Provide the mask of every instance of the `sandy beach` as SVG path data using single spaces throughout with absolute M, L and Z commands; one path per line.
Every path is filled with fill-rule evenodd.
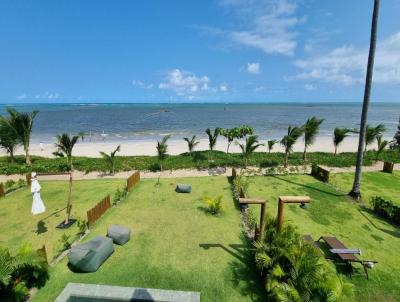
M 141 140 L 109 141 L 105 140 L 100 142 L 79 141 L 75 146 L 73 152 L 73 156 L 100 157 L 100 151 L 109 153 L 113 150 L 120 144 L 122 151 L 117 154 L 121 156 L 140 155 L 156 155 L 156 140 Z M 56 149 L 53 143 L 30 143 L 30 154 L 46 157 L 53 157 L 53 153 Z M 331 137 L 318 137 L 313 145 L 308 149 L 309 151 L 334 152 L 333 142 Z M 169 142 L 168 154 L 175 155 L 187 152 L 187 143 L 182 139 L 177 139 L 171 138 Z M 339 146 L 338 152 L 357 152 L 358 138 L 353 136 L 345 139 L 343 143 Z M 226 139 L 220 137 L 215 150 L 226 151 L 227 145 Z M 208 150 L 208 139 L 201 139 L 195 150 Z M 294 150 L 301 152 L 304 148 L 304 142 L 300 139 L 295 145 Z M 240 148 L 234 143 L 232 143 L 229 152 L 240 152 Z M 274 147 L 273 152 L 282 152 L 283 148 L 278 142 Z M 256 151 L 263 152 L 268 151 L 266 146 L 262 146 Z M 16 154 L 23 154 L 23 149 L 18 147 Z M 5 155 L 4 150 L 1 150 L 0 154 Z M 266 141 L 260 141 L 266 145 Z M 373 145 L 368 148 L 376 147 Z

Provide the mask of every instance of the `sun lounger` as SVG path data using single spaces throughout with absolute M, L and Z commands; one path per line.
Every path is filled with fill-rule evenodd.
M 308 235 L 303 235 L 303 239 L 317 250 L 318 250 L 318 252 L 322 253 L 321 249 L 320 248 L 316 242 L 314 240 L 311 235 L 307 234 Z
M 331 253 L 338 259 L 342 262 L 351 265 L 351 263 L 355 262 L 359 263 L 363 266 L 367 279 L 369 278 L 367 269 L 372 268 L 375 264 L 379 262 L 371 260 L 363 260 L 359 259 L 356 255 L 360 255 L 361 251 L 357 249 L 356 250 L 352 249 L 348 249 L 344 244 L 335 237 L 323 236 L 318 239 L 318 241 L 323 240 L 327 244 L 329 248 Z

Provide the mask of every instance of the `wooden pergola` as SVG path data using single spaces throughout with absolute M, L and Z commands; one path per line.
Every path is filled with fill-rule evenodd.
M 259 198 L 239 198 L 239 204 L 258 204 L 261 206 L 260 213 L 260 219 L 259 234 L 259 238 L 257 239 L 261 240 L 263 236 L 265 225 L 266 201 L 267 202 L 265 199 Z
M 281 230 L 283 223 L 284 205 L 287 204 L 307 204 L 311 202 L 311 198 L 308 196 L 280 196 L 279 199 L 278 207 L 277 224 L 277 230 Z

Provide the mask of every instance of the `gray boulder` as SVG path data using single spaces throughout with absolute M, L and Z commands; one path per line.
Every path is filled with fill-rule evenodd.
M 112 239 L 114 243 L 121 245 L 125 244 L 126 242 L 130 240 L 131 232 L 131 230 L 125 226 L 114 224 L 109 227 L 107 231 L 107 236 Z

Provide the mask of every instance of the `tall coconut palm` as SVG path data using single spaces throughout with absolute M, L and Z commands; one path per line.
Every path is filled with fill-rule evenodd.
M 392 142 L 393 141 L 383 140 L 383 137 L 380 135 L 379 134 L 376 138 L 377 142 L 377 147 L 378 147 L 376 152 L 376 156 L 375 160 L 378 161 L 380 153 L 381 154 Z
M 14 130 L 10 127 L 10 123 L 6 120 L 9 118 L 4 117 L 0 117 L 0 147 L 4 149 L 10 156 L 10 163 L 14 162 L 14 153 L 16 148 L 19 144 L 18 139 Z
M 374 0 L 374 6 L 372 19 L 371 32 L 369 52 L 367 69 L 363 104 L 361 116 L 359 139 L 355 175 L 352 189 L 349 193 L 349 195 L 358 200 L 361 196 L 361 181 L 363 160 L 365 144 L 365 138 L 367 121 L 371 90 L 372 82 L 374 61 L 375 55 L 377 36 L 378 22 L 379 8 L 380 0 Z
M 79 138 L 79 136 L 78 135 L 72 136 L 66 133 L 64 133 L 60 135 L 57 135 L 57 143 L 56 141 L 55 145 L 57 148 L 57 152 L 62 154 L 62 155 L 66 156 L 68 165 L 70 170 L 74 170 L 73 169 L 72 155 L 73 149 Z
M 378 124 L 378 125 L 374 127 L 370 125 L 367 125 L 366 128 L 365 141 L 364 156 L 367 149 L 367 147 L 373 143 L 377 138 L 378 136 L 382 136 L 383 132 L 387 131 L 386 130 L 386 127 L 382 124 Z
M 39 111 L 34 111 L 29 113 L 19 112 L 12 108 L 6 108 L 9 115 L 9 119 L 7 119 L 9 125 L 14 132 L 16 136 L 18 141 L 22 144 L 25 152 L 25 156 L 26 164 L 31 165 L 31 161 L 29 153 L 30 137 L 32 131 L 33 125 L 34 120 L 38 112 Z
M 333 142 L 335 148 L 334 155 L 336 156 L 339 145 L 343 142 L 343 140 L 347 137 L 352 133 L 354 133 L 354 130 L 347 128 L 338 128 L 338 127 L 334 129 L 334 133 Z
M 312 145 L 315 141 L 316 137 L 319 132 L 320 125 L 321 125 L 324 120 L 325 119 L 318 119 L 317 117 L 313 116 L 307 120 L 304 126 L 304 143 L 305 143 L 303 155 L 303 160 L 306 160 L 306 156 L 307 148 Z
M 304 130 L 303 127 L 295 127 L 289 126 L 288 128 L 287 135 L 284 136 L 280 142 L 284 149 L 285 154 L 284 159 L 284 167 L 286 168 L 288 165 L 288 160 L 290 152 L 292 152 L 294 144 L 295 144 L 299 137 L 303 134 Z
M 184 139 L 187 143 L 188 145 L 189 155 L 192 155 L 192 151 L 193 152 L 195 147 L 200 143 L 198 142 L 200 141 L 196 140 L 196 136 L 194 136 L 190 139 L 187 137 L 184 138 Z
M 109 154 L 108 154 L 104 152 L 100 152 L 101 156 L 102 154 L 103 159 L 105 159 L 109 167 L 110 173 L 112 175 L 116 174 L 115 173 L 115 157 L 117 152 L 120 152 L 120 145 L 118 145 L 116 149 Z
M 247 167 L 249 157 L 253 154 L 256 149 L 263 145 L 262 143 L 259 143 L 258 138 L 258 136 L 254 135 L 247 137 L 245 143 L 238 143 L 239 146 L 242 152 L 242 154 L 245 160 L 245 167 Z
M 157 147 L 156 145 L 158 160 L 159 160 L 160 170 L 163 171 L 163 163 L 166 157 L 167 157 L 168 147 L 167 141 L 168 141 L 171 136 L 172 135 L 165 135 L 161 141 L 157 141 Z
M 267 143 L 268 149 L 268 153 L 270 154 L 274 146 L 278 141 L 274 139 L 272 140 L 268 140 Z

